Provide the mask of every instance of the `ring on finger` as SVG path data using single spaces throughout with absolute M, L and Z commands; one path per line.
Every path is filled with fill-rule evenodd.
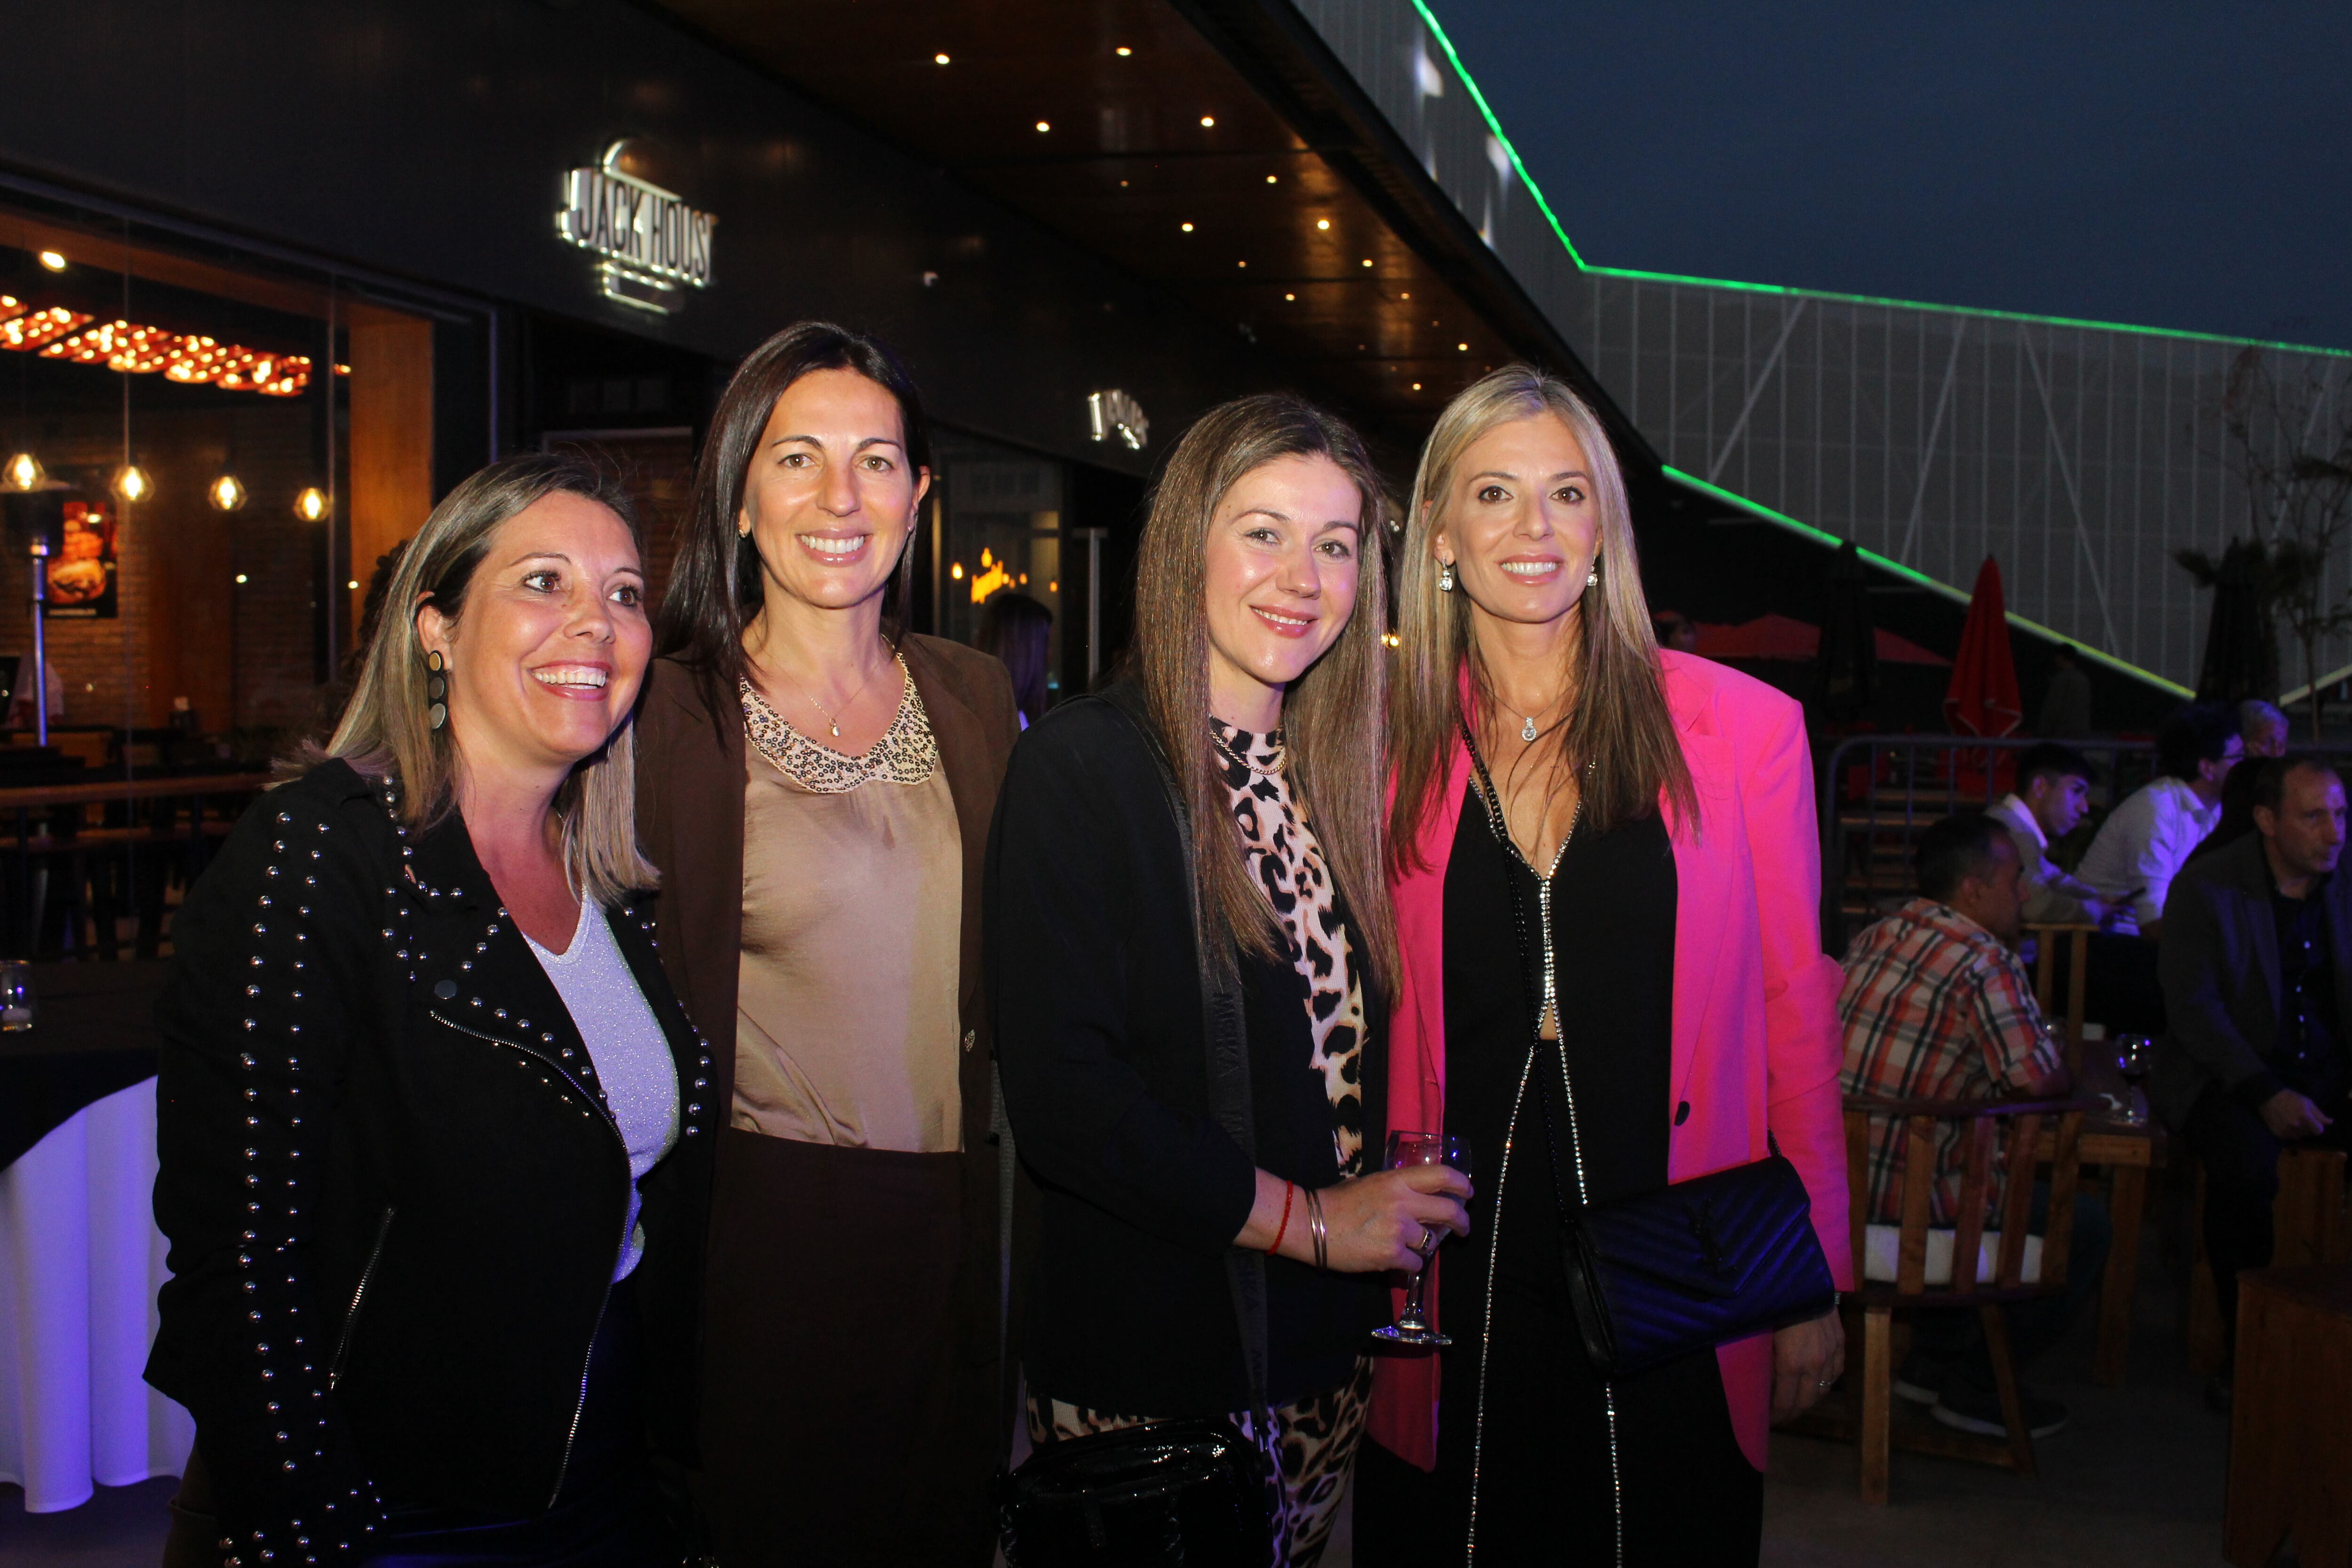
M 1425 1258 L 1435 1247 L 1439 1233 L 1424 1223 L 1422 1227 L 1423 1235 L 1419 1245 L 1414 1250 Z

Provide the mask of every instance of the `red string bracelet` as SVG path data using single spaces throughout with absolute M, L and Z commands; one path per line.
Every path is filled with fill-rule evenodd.
M 1276 1237 L 1266 1250 L 1270 1254 L 1278 1252 L 1279 1247 L 1285 1234 L 1291 1213 L 1295 1191 L 1293 1184 L 1286 1181 L 1285 1205 Z

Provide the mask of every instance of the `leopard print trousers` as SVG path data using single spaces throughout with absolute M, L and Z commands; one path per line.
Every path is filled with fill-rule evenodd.
M 1371 1357 L 1359 1357 L 1349 1378 L 1338 1387 L 1275 1407 L 1270 1429 L 1251 1412 L 1234 1413 L 1228 1418 L 1260 1447 L 1268 1463 L 1268 1508 L 1274 1525 L 1270 1568 L 1316 1568 L 1328 1544 L 1366 1423 L 1373 1366 Z M 1033 1446 L 1145 1425 L 1153 1418 L 1116 1415 L 1034 1395 L 1027 1402 L 1027 1424 Z

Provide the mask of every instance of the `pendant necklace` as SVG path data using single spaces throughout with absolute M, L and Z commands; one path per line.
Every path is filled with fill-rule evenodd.
M 826 718 L 833 738 L 840 738 L 841 732 L 837 719 L 804 687 L 803 691 L 812 704 Z M 856 701 L 870 684 L 875 672 L 870 669 L 865 679 L 842 706 L 845 711 Z

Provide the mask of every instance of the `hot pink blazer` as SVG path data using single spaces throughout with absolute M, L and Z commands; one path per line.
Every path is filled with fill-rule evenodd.
M 1678 1182 L 1766 1156 L 1768 1129 L 1801 1173 L 1811 1198 L 1813 1222 L 1839 1289 L 1853 1289 L 1841 1104 L 1840 966 L 1820 951 L 1820 868 L 1811 758 L 1799 704 L 1753 679 L 1696 656 L 1662 651 L 1665 696 L 1699 801 L 1696 825 L 1666 814 L 1678 873 L 1669 1101 L 1654 1109 L 1670 1125 L 1669 1179 Z M 1467 752 L 1456 739 L 1447 755 L 1444 786 L 1417 846 L 1422 865 L 1392 886 L 1403 968 L 1391 1039 L 1390 1127 L 1440 1129 L 1444 1110 L 1444 885 L 1468 773 Z M 1381 1358 L 1377 1369 L 1370 1430 L 1385 1447 L 1425 1469 L 1435 1467 L 1439 1371 L 1436 1360 Z M 1745 1456 L 1760 1470 L 1767 1458 L 1772 1345 L 1768 1333 L 1722 1346 L 1717 1352 L 1734 1426 Z

